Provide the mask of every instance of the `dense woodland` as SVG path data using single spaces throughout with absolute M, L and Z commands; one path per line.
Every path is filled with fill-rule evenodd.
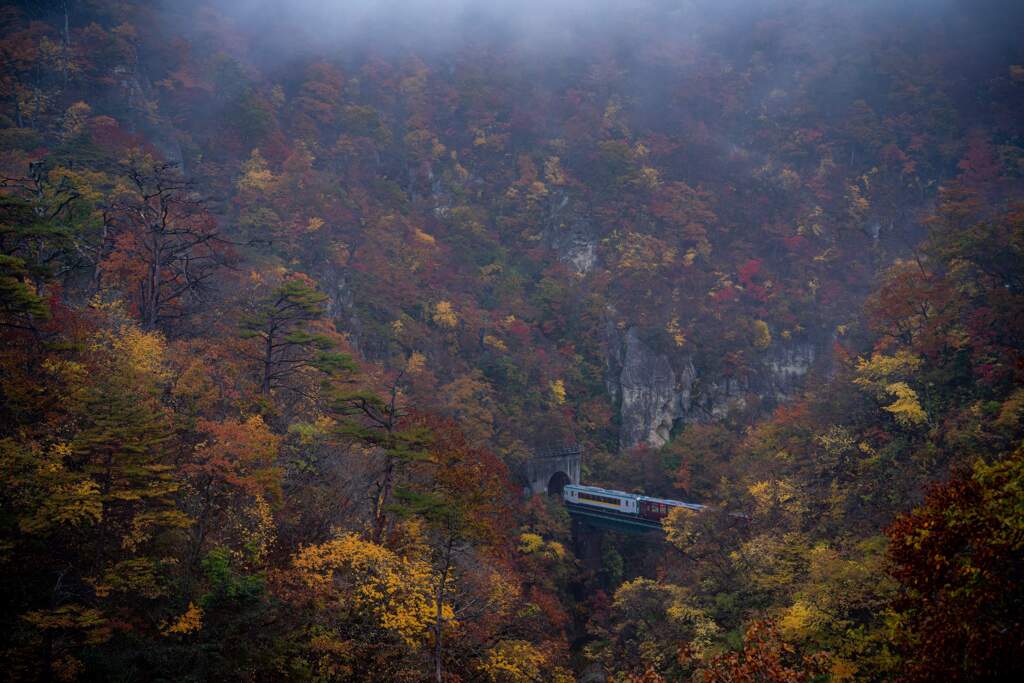
M 545 31 L 507 19 L 517 12 L 543 12 L 540 2 L 402 23 L 372 16 L 364 30 L 345 30 L 342 10 L 256 2 L 39 0 L 0 7 L 0 655 L 5 680 L 488 681 L 1005 681 L 1024 672 L 1024 7 L 1015 2 L 631 1 L 538 17 Z M 581 558 L 559 498 L 522 496 L 522 466 L 536 448 L 568 441 L 584 445 L 584 482 L 708 504 L 706 512 L 673 511 L 661 536 L 603 535 L 599 558 Z M 622 437 L 622 391 L 609 382 L 613 340 L 630 330 L 680 374 L 687 362 L 701 369 L 692 393 L 713 409 L 673 422 L 663 444 Z M 767 393 L 759 374 L 774 352 L 805 342 L 820 349 L 795 391 Z

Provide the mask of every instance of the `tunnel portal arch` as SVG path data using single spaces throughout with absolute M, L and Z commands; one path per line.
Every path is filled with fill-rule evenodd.
M 567 444 L 537 451 L 527 463 L 525 480 L 527 484 L 525 490 L 526 495 L 558 493 L 569 483 L 580 484 L 580 466 L 582 455 L 581 447 L 577 444 Z

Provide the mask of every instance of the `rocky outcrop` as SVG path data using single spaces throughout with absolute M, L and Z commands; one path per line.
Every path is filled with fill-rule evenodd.
M 789 398 L 801 388 L 804 378 L 813 366 L 820 354 L 817 346 L 809 342 L 795 342 L 797 343 L 781 344 L 769 351 L 764 362 L 766 372 L 765 377 L 768 382 L 767 391 L 774 400 L 779 401 Z
M 568 265 L 577 273 L 582 275 L 590 272 L 597 263 L 597 246 L 594 230 L 588 213 L 582 203 L 571 199 L 568 195 L 560 193 L 553 198 L 546 230 L 546 237 L 551 247 L 557 254 L 560 261 Z
M 324 262 L 317 275 L 323 290 L 329 295 L 327 309 L 327 315 L 335 321 L 339 329 L 344 330 L 353 349 L 359 351 L 364 359 L 370 356 L 366 355 L 364 328 L 355 304 L 355 294 L 346 269 L 338 267 L 328 262 Z
M 667 442 L 672 427 L 680 412 L 680 398 L 675 373 L 667 357 L 655 353 L 640 340 L 636 328 L 629 328 L 622 343 L 620 366 L 615 384 L 620 403 L 620 443 L 627 447 L 642 443 L 657 446 Z
M 609 322 L 607 330 L 608 356 L 606 387 L 618 410 L 620 426 L 620 448 L 627 449 L 643 444 L 656 448 L 668 442 L 673 428 L 680 424 L 712 421 L 724 417 L 729 411 L 745 407 L 747 397 L 753 394 L 769 405 L 783 401 L 794 395 L 819 356 L 818 346 L 810 342 L 780 344 L 763 355 L 759 372 L 743 381 L 728 377 L 711 377 L 702 372 L 689 354 L 673 357 L 656 351 L 643 341 L 637 328 L 631 327 L 622 332 Z
M 154 113 L 155 108 L 153 104 L 155 96 L 149 79 L 139 64 L 133 62 L 115 66 L 112 71 L 111 84 L 107 91 L 106 95 L 114 109 L 123 112 L 122 123 L 128 130 L 141 133 L 152 146 L 168 161 L 176 163 L 187 176 L 188 171 L 177 133 L 170 122 Z

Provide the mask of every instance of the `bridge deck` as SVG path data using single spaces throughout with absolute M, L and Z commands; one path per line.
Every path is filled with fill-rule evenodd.
M 661 523 L 612 511 L 606 511 L 571 503 L 565 503 L 570 515 L 582 522 L 593 526 L 634 533 L 664 532 Z

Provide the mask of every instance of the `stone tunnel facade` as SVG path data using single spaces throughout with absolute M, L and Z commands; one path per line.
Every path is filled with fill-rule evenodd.
M 549 493 L 553 494 L 560 493 L 563 486 L 570 483 L 575 484 L 580 484 L 580 469 L 582 453 L 581 447 L 577 444 L 571 444 L 539 451 L 527 463 L 526 479 L 527 483 L 525 494 L 530 495 Z

